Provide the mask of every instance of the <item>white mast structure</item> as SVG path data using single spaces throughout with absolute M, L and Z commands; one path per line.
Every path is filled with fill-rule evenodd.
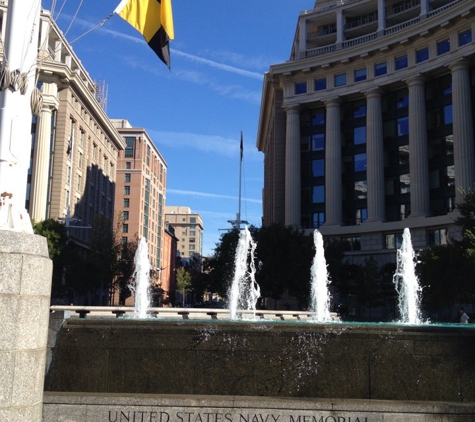
M 7 13 L 3 60 L 0 76 L 0 229 L 33 233 L 30 219 L 25 206 L 28 169 L 30 164 L 31 142 L 31 124 L 32 120 L 31 101 L 32 93 L 35 88 L 36 64 L 38 53 L 38 41 L 41 0 L 9 0 Z

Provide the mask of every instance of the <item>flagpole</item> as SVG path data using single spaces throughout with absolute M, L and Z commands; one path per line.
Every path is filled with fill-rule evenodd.
M 28 170 L 30 164 L 31 144 L 31 129 L 32 113 L 30 101 L 35 84 L 41 0 L 9 0 L 8 5 L 4 44 L 4 54 L 2 68 L 2 88 L 0 92 L 0 229 L 19 231 L 33 233 L 30 217 L 25 207 Z
M 243 151 L 243 135 L 241 130 L 240 145 L 240 156 L 239 177 L 239 198 L 238 207 L 237 222 L 237 226 L 240 231 L 241 228 L 241 195 L 242 175 L 242 171 Z

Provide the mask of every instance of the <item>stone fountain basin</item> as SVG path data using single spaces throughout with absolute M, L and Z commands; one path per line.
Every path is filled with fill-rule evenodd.
M 257 322 L 213 320 L 208 321 L 159 319 L 140 320 L 128 319 L 71 319 L 65 319 L 54 340 L 50 341 L 51 353 L 45 383 L 45 392 L 164 394 L 325 398 L 379 400 L 399 400 L 475 402 L 475 368 L 473 355 L 475 348 L 475 329 L 470 324 L 447 326 L 428 325 L 356 324 L 337 323 L 319 324 L 310 322 L 261 320 Z

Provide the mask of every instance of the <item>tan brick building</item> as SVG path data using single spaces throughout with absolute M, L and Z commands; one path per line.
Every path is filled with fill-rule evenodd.
M 169 224 L 173 226 L 175 230 L 175 234 L 178 239 L 178 252 L 181 258 L 188 259 L 196 259 L 201 262 L 203 243 L 203 233 L 204 229 L 202 217 L 198 213 L 193 213 L 189 207 L 183 206 L 165 206 L 165 219 Z
M 163 268 L 169 266 L 169 261 L 163 261 L 162 252 L 164 233 L 164 210 L 166 194 L 167 164 L 145 129 L 132 127 L 128 121 L 123 119 L 112 119 L 113 123 L 125 141 L 125 149 L 119 152 L 117 168 L 117 181 L 115 202 L 116 222 L 120 223 L 122 243 L 126 243 L 136 238 L 146 238 L 148 245 L 150 261 L 157 274 L 157 278 L 154 282 L 160 284 Z
M 38 64 L 39 72 L 39 86 L 42 93 L 43 101 L 39 115 L 33 119 L 32 130 L 32 158 L 28 179 L 26 206 L 32 219 L 36 221 L 41 221 L 48 218 L 66 218 L 66 224 L 70 224 L 70 236 L 79 244 L 87 248 L 91 240 L 91 231 L 73 226 L 91 227 L 95 215 L 100 215 L 112 221 L 113 217 L 116 171 L 118 152 L 125 147 L 122 138 L 110 121 L 104 109 L 96 98 L 97 86 L 87 72 L 48 12 L 42 11 L 40 21 L 40 40 Z M 0 10 L 3 19 L 7 10 L 4 5 Z

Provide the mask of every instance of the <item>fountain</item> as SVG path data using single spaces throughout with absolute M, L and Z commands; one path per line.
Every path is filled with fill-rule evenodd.
M 310 420 L 327 422 L 372 421 L 380 420 L 473 421 L 475 397 L 473 354 L 475 346 L 472 324 L 450 326 L 398 324 L 324 323 L 303 324 L 296 320 L 280 321 L 213 320 L 129 319 L 70 319 L 64 321 L 53 344 L 52 357 L 45 381 L 45 422 L 58 421 L 60 414 L 88 415 L 76 420 L 83 422 L 106 420 L 113 422 L 140 420 L 156 420 L 174 422 L 210 420 L 232 422 L 272 421 L 277 422 Z M 240 310 L 254 308 L 260 290 L 255 283 L 253 262 L 255 245 L 247 228 L 241 232 L 236 255 L 236 269 L 230 293 L 232 318 L 236 319 Z M 317 248 L 312 270 L 312 294 L 317 318 L 327 318 L 329 297 L 325 290 L 328 280 L 320 233 L 313 233 Z M 398 280 L 409 280 L 413 260 L 408 229 L 399 255 L 404 265 L 398 266 Z M 404 288 L 400 290 L 415 298 L 418 287 Z
M 403 234 L 403 238 L 401 247 L 397 252 L 397 267 L 393 277 L 393 281 L 399 298 L 398 306 L 400 314 L 400 323 L 409 324 L 421 324 L 420 309 L 420 300 L 421 288 L 419 284 L 418 278 L 415 273 L 415 266 L 417 262 L 411 241 L 411 237 L 409 229 L 405 228 Z
M 238 317 L 238 311 L 243 310 L 255 312 L 257 300 L 260 296 L 260 289 L 255 280 L 255 271 L 254 254 L 256 245 L 246 225 L 240 232 L 238 245 L 236 250 L 235 263 L 235 268 L 232 282 L 228 294 L 230 319 L 235 321 Z
M 148 245 L 146 240 L 143 236 L 140 241 L 134 257 L 135 268 L 134 279 L 135 279 L 134 284 L 129 284 L 128 288 L 135 294 L 134 317 L 137 318 L 143 319 L 148 317 L 147 311 L 150 304 L 150 294 L 149 290 L 150 286 L 150 270 L 151 268 L 148 256 Z
M 328 285 L 330 281 L 327 270 L 327 266 L 324 254 L 323 239 L 321 234 L 318 230 L 314 230 L 314 244 L 316 250 L 311 269 L 311 298 L 310 309 L 313 315 L 313 320 L 317 322 L 325 322 L 332 321 L 330 313 L 330 302 L 331 298 L 328 289 Z

